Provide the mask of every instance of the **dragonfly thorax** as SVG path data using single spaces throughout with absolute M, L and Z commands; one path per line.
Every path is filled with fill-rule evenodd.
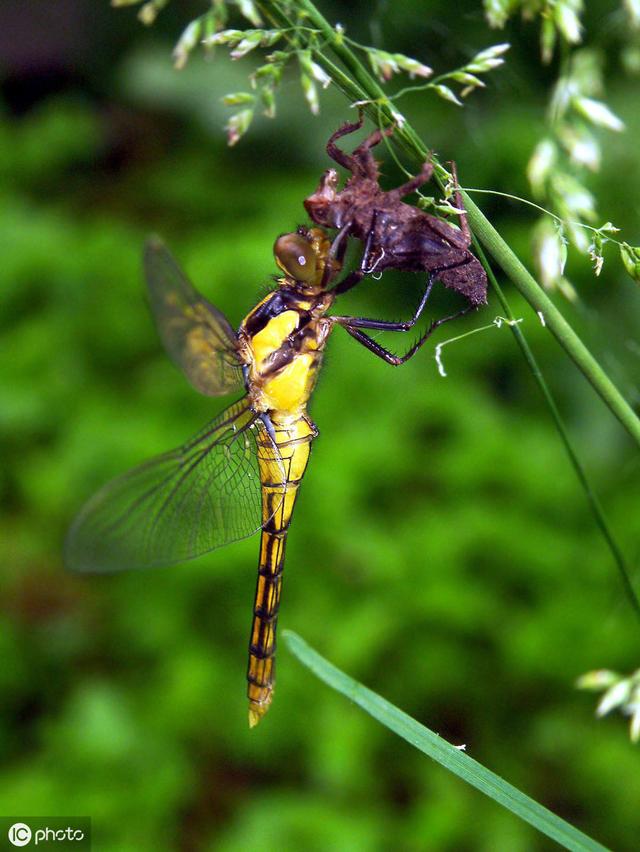
M 309 229 L 302 227 L 295 232 L 281 235 L 274 244 L 274 256 L 285 277 L 278 279 L 278 288 L 259 303 L 242 323 L 239 332 L 241 351 L 248 367 L 247 387 L 255 411 L 274 413 L 280 418 L 302 416 L 314 387 L 324 347 L 332 323 L 324 316 L 336 297 L 326 288 L 340 265 L 332 256 L 330 241 L 322 228 Z
M 332 294 L 325 292 L 313 297 L 303 295 L 288 287 L 282 287 L 263 300 L 245 320 L 239 331 L 248 365 L 248 388 L 255 410 L 273 413 L 277 412 L 281 417 L 302 415 L 314 387 L 331 324 L 324 314 L 333 301 Z

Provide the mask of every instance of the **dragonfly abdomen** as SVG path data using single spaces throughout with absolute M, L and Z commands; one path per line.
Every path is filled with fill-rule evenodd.
M 277 533 L 262 531 L 260 561 L 256 590 L 252 628 L 249 649 L 249 663 L 247 671 L 249 707 L 249 720 L 251 727 L 257 724 L 262 716 L 266 713 L 271 702 L 275 677 L 275 661 L 277 617 L 279 608 L 287 530 Z
M 279 609 L 287 534 L 300 483 L 307 465 L 315 428 L 305 416 L 285 424 L 272 420 L 276 442 L 280 457 L 280 481 L 275 473 L 276 452 L 265 436 L 261 446 L 260 461 L 263 503 L 263 525 L 253 619 L 249 649 L 249 663 L 247 671 L 250 727 L 255 726 L 267 711 L 271 702 L 274 688 L 277 615 Z M 284 481 L 282 477 L 282 464 L 284 468 Z

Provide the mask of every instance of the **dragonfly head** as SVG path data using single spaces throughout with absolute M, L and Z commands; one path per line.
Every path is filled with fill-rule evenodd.
M 277 264 L 284 273 L 289 284 L 299 290 L 315 292 L 323 289 L 340 268 L 340 264 L 330 256 L 331 243 L 323 229 L 299 227 L 297 231 L 281 235 L 274 244 L 274 255 Z M 330 275 L 324 274 L 329 263 L 332 267 Z

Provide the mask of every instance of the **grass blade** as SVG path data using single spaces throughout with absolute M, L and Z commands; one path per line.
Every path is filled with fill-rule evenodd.
M 354 702 L 382 724 L 441 765 L 567 849 L 583 852 L 606 852 L 606 848 L 542 806 L 459 749 L 455 747 L 377 694 L 351 678 L 326 660 L 315 651 L 298 635 L 290 631 L 283 631 L 283 638 L 291 652 L 322 681 Z

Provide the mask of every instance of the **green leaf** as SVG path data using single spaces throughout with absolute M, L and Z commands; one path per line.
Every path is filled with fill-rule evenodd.
M 290 631 L 283 631 L 283 638 L 291 652 L 322 681 L 354 702 L 382 724 L 441 765 L 567 849 L 574 850 L 607 850 L 604 846 L 593 840 L 514 787 L 478 762 L 402 711 L 331 664 L 311 648 L 301 637 Z

